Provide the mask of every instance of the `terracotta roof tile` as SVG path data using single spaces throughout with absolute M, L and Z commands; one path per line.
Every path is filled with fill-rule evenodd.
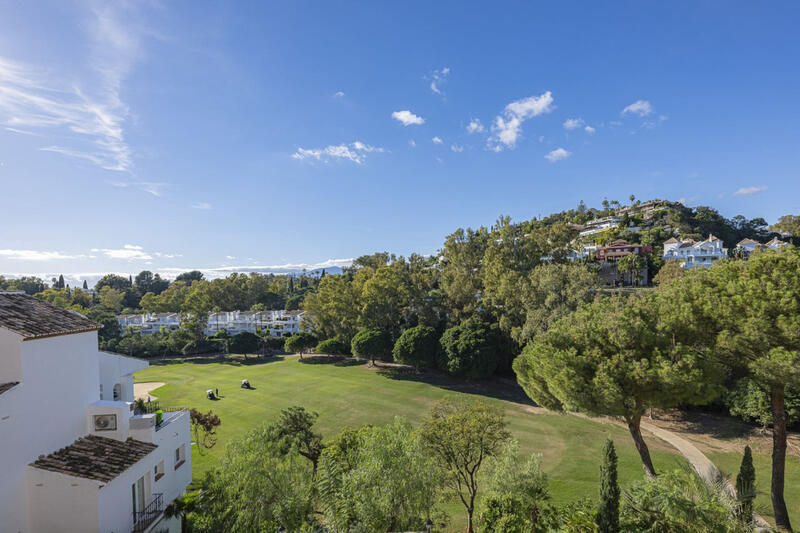
M 157 445 L 130 439 L 124 441 L 93 435 L 89 435 L 75 441 L 74 443 L 47 456 L 43 456 L 29 466 L 41 469 L 73 476 L 105 482 L 109 482 L 157 448 Z
M 5 328 L 19 334 L 26 340 L 75 333 L 98 330 L 102 326 L 75 312 L 63 309 L 23 293 L 13 292 L 0 292 L 0 327 Z

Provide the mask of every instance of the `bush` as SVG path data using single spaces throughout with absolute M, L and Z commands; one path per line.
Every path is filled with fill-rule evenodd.
M 316 346 L 317 340 L 315 336 L 306 332 L 299 332 L 285 339 L 284 350 L 289 353 L 300 353 L 301 355 Z
M 438 361 L 440 368 L 451 374 L 463 376 L 474 379 L 490 377 L 495 371 L 503 358 L 499 328 L 496 324 L 490 324 L 480 321 L 469 321 L 453 327 L 446 330 L 440 340 L 441 349 L 438 355 Z
M 250 332 L 243 332 L 232 337 L 229 347 L 229 352 L 234 353 L 244 354 L 251 353 L 255 353 L 259 351 L 261 340 L 258 336 Z
M 268 336 L 263 338 L 263 341 L 267 349 L 271 350 L 280 351 L 284 351 L 284 347 L 286 338 L 284 337 L 274 337 Z
M 350 351 L 348 344 L 344 341 L 338 338 L 331 338 L 319 342 L 314 349 L 315 354 L 340 355 L 349 355 Z
M 181 353 L 184 355 L 194 355 L 214 353 L 214 352 L 219 351 L 219 342 L 212 342 L 206 339 L 197 339 L 189 342 L 182 348 Z
M 521 500 L 511 494 L 506 493 L 501 496 L 493 495 L 488 496 L 482 501 L 479 519 L 483 527 L 483 531 L 487 533 L 527 533 L 531 531 L 531 525 Z
M 358 332 L 353 338 L 351 344 L 352 353 L 359 358 L 369 358 L 374 365 L 375 359 L 386 359 L 391 355 L 392 345 L 390 336 L 386 331 L 376 328 L 367 328 Z
M 395 361 L 398 362 L 411 365 L 418 369 L 435 365 L 435 360 L 438 349 L 438 336 L 436 332 L 433 328 L 424 325 L 420 325 L 409 329 L 402 333 L 395 344 L 392 353 Z

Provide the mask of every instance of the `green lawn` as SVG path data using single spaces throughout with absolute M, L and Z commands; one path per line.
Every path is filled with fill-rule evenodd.
M 771 470 L 771 456 L 764 454 L 754 454 L 754 464 L 756 471 L 757 492 L 756 505 L 756 511 L 774 524 L 770 492 Z M 800 458 L 796 456 L 788 456 L 787 459 L 784 495 L 792 524 L 795 529 L 800 525 Z M 734 482 L 740 467 L 742 455 L 738 453 L 709 453 L 708 456 L 726 476 Z
M 433 373 L 420 376 L 390 375 L 359 365 L 310 364 L 291 358 L 257 363 L 225 362 L 179 362 L 153 366 L 136 374 L 136 382 L 159 381 L 167 384 L 153 392 L 163 406 L 186 406 L 206 410 L 211 409 L 220 416 L 219 442 L 215 448 L 200 455 L 195 448 L 192 453 L 194 479 L 198 481 L 224 451 L 226 443 L 241 436 L 251 428 L 275 420 L 281 409 L 297 404 L 319 413 L 318 430 L 326 437 L 330 437 L 343 427 L 388 423 L 395 416 L 403 416 L 415 424 L 420 422 L 435 401 L 449 395 L 469 394 L 502 406 L 507 413 L 510 430 L 519 441 L 523 452 L 542 453 L 544 467 L 550 478 L 550 488 L 554 503 L 561 503 L 583 497 L 595 498 L 598 491 L 600 451 L 607 435 L 614 439 L 619 455 L 620 481 L 624 485 L 643 476 L 640 460 L 629 435 L 623 428 L 567 415 L 530 413 L 520 406 L 496 397 L 520 398 L 519 388 L 511 382 L 500 381 L 474 386 Z M 685 464 L 684 460 L 665 444 L 649 439 L 657 470 L 675 469 Z M 462 520 L 461 508 L 454 504 L 445 506 L 456 528 Z M 221 398 L 218 402 L 205 399 L 205 390 L 219 388 Z M 241 379 L 248 379 L 255 390 L 240 389 Z

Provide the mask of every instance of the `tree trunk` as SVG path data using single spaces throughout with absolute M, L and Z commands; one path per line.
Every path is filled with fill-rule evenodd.
M 771 497 L 775 520 L 777 527 L 792 531 L 784 496 L 785 466 L 787 443 L 787 422 L 784 401 L 784 387 L 772 387 L 771 394 L 773 425 L 773 442 L 771 488 Z
M 627 421 L 628 427 L 633 439 L 638 452 L 642 461 L 644 471 L 648 477 L 656 477 L 656 473 L 653 466 L 649 450 L 641 434 L 640 423 L 641 416 L 640 415 Z
M 474 533 L 473 518 L 473 509 L 467 509 L 468 519 L 468 533 Z

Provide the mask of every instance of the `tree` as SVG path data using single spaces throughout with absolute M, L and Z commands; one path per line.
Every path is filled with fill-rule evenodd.
M 122 305 L 124 294 L 118 290 L 107 285 L 101 288 L 99 295 L 100 301 L 106 308 L 115 313 L 117 313 L 122 309 Z
M 406 265 L 404 261 L 397 261 L 391 264 L 379 267 L 371 278 L 365 281 L 362 287 L 360 299 L 361 303 L 360 322 L 364 327 L 382 329 L 393 335 L 399 335 L 404 310 L 408 304 L 409 295 Z
M 791 234 L 794 237 L 800 236 L 800 215 L 784 215 L 779 218 L 778 222 L 769 227 L 769 229 L 775 232 Z
M 317 475 L 319 495 L 325 522 L 330 531 L 396 531 L 421 530 L 435 508 L 441 486 L 439 473 L 429 456 L 425 452 L 419 432 L 413 430 L 409 423 L 397 417 L 393 423 L 380 427 L 364 426 L 358 430 L 346 429 L 323 451 Z
M 771 496 L 776 525 L 791 530 L 784 494 L 787 435 L 786 388 L 800 388 L 800 306 L 800 250 L 790 249 L 753 254 L 747 261 L 724 261 L 669 285 L 664 303 L 667 316 L 675 317 L 673 328 L 692 339 L 695 351 L 711 354 L 728 367 L 731 374 L 751 378 L 770 398 L 773 441 L 771 483 Z M 671 312 L 666 306 L 674 306 Z
M 629 283 L 632 285 L 636 285 L 641 279 L 640 273 L 646 266 L 646 262 L 638 253 L 630 253 L 620 258 L 617 262 L 617 270 L 624 275 L 627 274 Z
M 683 267 L 681 263 L 675 260 L 667 260 L 664 264 L 653 278 L 653 282 L 658 285 L 669 283 L 686 275 L 686 271 Z
M 249 353 L 255 353 L 259 351 L 261 340 L 256 334 L 244 331 L 232 337 L 229 346 L 230 352 L 234 353 L 247 355 Z
M 423 423 L 422 430 L 423 440 L 441 468 L 446 484 L 459 498 L 466 509 L 469 533 L 474 531 L 473 518 L 477 493 L 479 488 L 480 469 L 486 459 L 496 454 L 510 435 L 506 429 L 506 422 L 502 411 L 481 401 L 471 402 L 461 399 L 445 399 L 436 403 Z
M 194 281 L 204 281 L 204 276 L 202 272 L 195 270 L 192 271 L 184 272 L 176 276 L 175 281 L 178 282 L 182 282 L 187 285 L 191 285 Z
M 221 423 L 219 417 L 209 410 L 206 414 L 194 409 L 190 409 L 190 421 L 195 443 L 197 443 L 201 450 L 213 448 L 217 441 L 216 434 L 216 429 Z
M 424 367 L 434 366 L 439 344 L 437 332 L 432 327 L 419 325 L 403 332 L 394 345 L 392 352 L 393 357 L 396 362 L 412 365 L 418 370 Z
M 304 328 L 321 338 L 341 337 L 350 341 L 357 331 L 359 320 L 359 311 L 361 307 L 359 290 L 354 283 L 350 283 L 342 276 L 327 276 L 320 281 L 316 292 L 307 294 L 302 304 L 302 308 L 306 311 L 303 321 Z
M 477 379 L 490 377 L 506 357 L 501 341 L 501 336 L 498 324 L 491 324 L 477 320 L 471 320 L 446 330 L 440 338 L 441 349 L 438 355 L 440 368 L 454 375 L 464 376 L 473 379 Z
M 559 321 L 543 336 L 534 340 L 513 363 L 518 381 L 532 399 L 548 409 L 582 411 L 591 414 L 621 417 L 628 427 L 648 476 L 655 476 L 655 470 L 640 428 L 641 417 L 648 409 L 673 407 L 683 403 L 704 404 L 718 396 L 719 386 L 718 368 L 682 345 L 674 346 L 671 331 L 665 329 L 661 321 L 661 305 L 653 294 L 626 298 L 618 297 L 595 301 Z
M 284 344 L 284 350 L 288 353 L 299 353 L 301 356 L 316 346 L 317 340 L 315 336 L 309 333 L 301 331 L 287 338 Z
M 350 345 L 339 338 L 330 338 L 332 339 L 327 339 L 320 342 L 315 346 L 314 351 L 316 354 L 337 355 L 348 355 L 350 352 Z
M 619 532 L 619 519 L 620 489 L 618 484 L 617 471 L 617 457 L 613 441 L 607 439 L 603 449 L 603 462 L 601 466 L 600 503 L 599 503 L 596 518 L 600 533 L 615 533 Z
M 268 427 L 269 438 L 279 444 L 279 449 L 286 453 L 292 450 L 309 460 L 313 466 L 313 471 L 316 471 L 323 446 L 321 436 L 313 431 L 313 426 L 318 416 L 316 412 L 309 412 L 299 405 L 282 410 L 278 420 Z
M 88 289 L 88 285 L 87 280 L 84 280 L 83 283 L 82 287 L 84 291 L 87 291 Z
M 392 351 L 392 345 L 390 336 L 386 331 L 376 328 L 365 328 L 357 333 L 353 338 L 351 344 L 352 353 L 357 357 L 370 359 L 372 365 L 374 365 L 376 359 L 384 359 L 391 355 Z
M 481 266 L 488 242 L 488 232 L 486 228 L 482 227 L 477 230 L 467 229 L 460 229 L 447 237 L 440 253 L 442 265 L 442 286 L 448 298 L 449 306 L 455 317 L 459 319 L 471 316 L 479 306 L 478 296 L 483 289 L 482 270 Z
M 756 495 L 756 487 L 755 483 L 756 479 L 751 450 L 749 446 L 745 446 L 744 453 L 735 485 L 738 504 L 737 517 L 740 521 L 746 524 L 752 523 L 753 519 L 753 506 Z
M 124 292 L 130 288 L 131 288 L 131 283 L 129 279 L 116 274 L 106 274 L 97 281 L 94 288 L 98 293 L 106 286 L 110 287 L 120 292 Z
M 312 514 L 313 474 L 312 466 L 295 451 L 282 449 L 279 443 L 270 438 L 270 431 L 266 426 L 249 432 L 243 439 L 228 444 L 225 455 L 217 468 L 207 474 L 195 502 L 195 509 L 192 518 L 192 530 L 201 533 L 218 533 L 224 531 L 276 531 L 281 524 L 288 531 L 299 531 Z

